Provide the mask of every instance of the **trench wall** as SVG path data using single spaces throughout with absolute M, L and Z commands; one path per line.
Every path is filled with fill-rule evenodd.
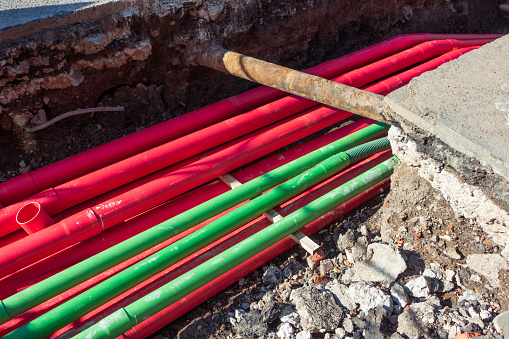
M 418 32 L 441 33 L 481 33 L 494 31 L 492 23 L 497 17 L 498 0 L 333 0 L 265 1 L 247 0 L 177 1 L 154 0 L 150 1 L 118 1 L 87 9 L 62 17 L 50 18 L 0 31 L 0 147 L 5 150 L 0 157 L 0 166 L 6 171 L 16 171 L 18 160 L 33 157 L 41 165 L 60 159 L 158 122 L 241 92 L 253 87 L 252 83 L 197 66 L 193 62 L 198 49 L 207 43 L 214 41 L 229 49 L 297 69 L 303 69 L 399 34 Z M 24 128 L 71 110 L 100 106 L 125 106 L 124 113 L 104 113 L 73 118 L 36 133 L 27 133 Z M 52 151 L 49 147 L 57 147 L 59 151 Z

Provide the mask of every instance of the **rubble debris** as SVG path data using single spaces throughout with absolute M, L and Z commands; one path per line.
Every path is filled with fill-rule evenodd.
M 399 251 L 395 250 L 388 245 L 379 243 L 371 243 L 367 248 L 366 260 L 357 262 L 353 267 L 352 281 L 376 282 L 389 281 L 395 281 L 401 273 L 403 273 L 407 268 L 406 263 Z
M 466 262 L 470 269 L 486 277 L 492 286 L 496 288 L 500 287 L 500 282 L 498 278 L 500 270 L 506 270 L 509 268 L 507 260 L 499 254 L 473 254 L 466 257 Z
M 313 287 L 303 287 L 292 291 L 290 299 L 295 305 L 298 313 L 301 319 L 301 324 L 302 328 L 314 332 L 318 332 L 322 330 L 328 331 L 332 331 L 339 326 L 344 315 L 342 310 L 339 305 L 335 303 L 334 299 L 331 294 Z

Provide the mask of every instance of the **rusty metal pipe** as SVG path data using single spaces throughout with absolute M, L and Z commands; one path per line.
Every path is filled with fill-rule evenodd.
M 261 84 L 340 109 L 371 119 L 389 124 L 379 112 L 382 108 L 383 96 L 365 91 L 319 77 L 298 71 L 224 49 L 216 45 L 212 45 L 201 54 L 197 61 L 201 65 Z

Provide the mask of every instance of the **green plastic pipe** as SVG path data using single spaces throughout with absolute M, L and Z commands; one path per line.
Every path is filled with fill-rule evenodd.
M 177 262 L 218 239 L 277 205 L 304 191 L 309 187 L 338 172 L 349 165 L 352 159 L 356 161 L 390 148 L 390 144 L 387 138 L 381 138 L 339 153 L 329 157 L 312 168 L 300 174 L 252 200 L 187 236 L 164 248 L 134 265 L 129 267 L 41 316 L 19 329 L 22 337 L 38 338 L 46 336 L 89 312 Z M 12 333 L 13 337 L 18 337 L 16 331 Z
M 138 324 L 211 281 L 258 253 L 272 245 L 311 222 L 391 175 L 398 160 L 395 156 L 378 165 L 298 210 L 270 226 L 264 229 L 186 273 L 178 278 L 123 308 L 111 314 L 93 326 L 72 338 L 78 339 L 114 338 L 123 334 Z
M 253 198 L 268 189 L 307 169 L 332 155 L 380 136 L 388 130 L 389 126 L 381 123 L 375 123 L 336 141 L 320 148 L 254 179 L 234 189 L 212 199 L 151 228 L 127 240 L 89 258 L 79 263 L 1 301 L 0 302 L 0 323 L 4 323 L 18 315 L 102 272 L 208 219 L 246 200 Z

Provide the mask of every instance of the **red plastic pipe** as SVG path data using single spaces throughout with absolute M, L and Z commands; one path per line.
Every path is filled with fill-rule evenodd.
M 99 233 L 108 228 L 143 212 L 187 191 L 251 161 L 335 123 L 342 120 L 352 114 L 324 107 L 310 111 L 305 111 L 291 118 L 277 123 L 274 128 L 261 130 L 257 135 L 236 146 L 226 149 L 165 176 L 77 214 L 43 230 L 31 235 L 26 241 L 18 241 L 0 249 L 0 276 L 5 276 L 56 252 Z
M 80 203 L 121 186 L 199 153 L 298 112 L 304 109 L 314 106 L 315 102 L 294 96 L 289 96 L 190 134 L 118 162 L 53 188 L 48 189 L 27 199 L 30 203 L 38 203 L 42 206 L 42 210 L 51 216 Z M 457 47 L 482 42 L 478 40 L 467 41 L 445 40 L 423 43 L 410 49 L 343 75 L 332 80 L 356 87 L 359 87 L 414 64 Z M 16 222 L 16 214 L 26 204 L 26 200 L 0 210 L 0 236 L 5 235 L 19 229 L 20 224 Z
M 18 211 L 16 215 L 16 221 L 28 234 L 32 234 L 37 232 L 43 229 L 49 225 L 53 224 L 53 221 L 46 211 L 42 207 L 38 202 L 30 202 L 24 204 Z
M 285 96 L 283 92 L 268 87 L 260 87 L 202 108 L 140 131 L 39 169 L 0 183 L 0 205 L 6 206 L 49 188 L 84 175 L 93 171 L 174 139 L 205 127 L 209 125 Z M 308 70 L 308 73 L 326 78 L 330 78 L 336 75 L 364 65 L 426 41 L 448 39 L 470 40 L 475 39 L 495 39 L 503 35 L 441 34 L 409 34 L 395 37 L 334 60 L 322 64 Z
M 50 273 L 57 272 L 121 242 L 141 232 L 229 190 L 228 186 L 218 179 L 209 184 L 191 191 L 137 217 L 119 224 L 91 238 L 41 260 L 34 264 L 14 273 L 0 281 L 0 299 L 4 299 L 15 293 L 23 286 L 34 284 Z M 370 119 L 363 119 L 347 126 L 329 133 L 279 154 L 274 155 L 242 170 L 232 173 L 236 179 L 243 183 L 293 160 L 316 149 L 372 124 Z M 180 234 L 173 238 L 177 240 L 189 233 L 189 231 Z
M 463 48 L 451 51 L 411 69 L 398 73 L 386 79 L 376 82 L 369 86 L 370 89 L 382 95 L 386 95 L 395 89 L 403 86 L 409 83 L 411 79 L 422 74 L 423 73 L 432 70 L 449 61 L 453 60 L 470 51 L 479 48 L 477 47 L 469 47 L 467 48 Z
M 23 230 L 21 229 L 17 231 L 9 234 L 0 238 L 0 248 L 19 240 L 24 238 L 28 236 L 28 234 Z
M 347 85 L 363 86 L 406 68 L 459 48 L 478 47 L 490 42 L 491 40 L 484 39 L 470 40 L 465 41 L 448 39 L 448 40 L 431 41 L 423 43 L 406 50 L 366 66 L 344 74 L 333 80 Z
M 97 206 L 77 215 L 81 219 L 76 222 L 68 220 L 73 218 L 69 218 L 60 222 L 59 231 L 47 232 L 35 239 L 36 233 L 33 238 L 29 245 L 25 243 L 20 244 L 16 243 L 12 244 L 6 248 L 6 258 L 17 259 L 17 263 L 6 259 L 6 264 L 0 266 L 0 273 L 9 274 L 32 262 L 33 258 L 40 259 L 51 254 L 56 250 L 62 249 L 75 243 L 80 240 L 71 240 L 76 238 L 83 240 L 125 219 L 142 212 L 151 207 L 168 199 L 156 196 L 164 190 L 153 186 L 161 185 L 151 182 Z M 449 41 L 439 42 L 438 47 L 436 43 L 426 43 L 411 50 L 417 50 L 417 59 L 422 58 L 428 50 L 421 47 L 424 45 L 436 48 L 443 46 L 448 50 L 459 46 L 482 42 L 476 40 L 467 42 Z M 404 58 L 391 57 L 377 62 L 381 68 L 386 68 L 391 66 L 390 64 L 400 60 L 405 66 L 408 61 Z M 206 172 L 212 157 L 206 159 L 207 166 L 199 164 L 205 161 L 199 161 L 191 166 L 192 168 L 198 163 L 199 173 Z M 144 203 L 138 201 L 137 195 L 144 197 L 148 191 L 156 193 L 149 199 L 144 199 Z M 170 185 L 191 188 L 181 182 L 167 183 Z M 363 72 L 364 75 L 371 76 L 377 68 L 371 67 L 369 72 Z M 183 177 L 188 178 L 197 177 L 196 173 Z M 154 181 L 161 181 L 166 182 L 167 176 Z M 175 173 L 186 171 L 187 167 L 176 171 Z M 414 55 L 406 51 L 399 54 Z M 181 195 L 184 191 L 173 191 Z M 225 163 L 220 159 L 216 164 Z M 73 230 L 77 231 L 76 235 L 72 235 Z M 217 171 L 215 176 L 223 173 Z M 153 199 L 159 203 L 152 204 Z M 176 178 L 173 174 L 167 175 Z M 0 249 L 0 254 L 5 253 Z M 0 258 L 0 263 L 5 262 Z M 354 78 L 347 75 L 349 79 Z M 392 70 L 397 69 L 393 66 Z M 327 108 L 319 108 L 319 110 Z
M 386 62 L 384 59 L 382 62 Z M 420 65 L 423 67 L 424 67 L 424 65 Z M 51 254 L 50 252 L 49 254 Z
M 82 202 L 121 186 L 199 153 L 251 131 L 293 114 L 299 111 L 313 106 L 315 102 L 294 96 L 289 96 L 253 110 L 249 112 L 222 122 L 124 160 L 31 197 L 30 202 L 38 202 L 49 215 L 53 215 Z M 333 79 L 334 81 L 357 87 L 363 86 L 382 77 L 386 76 L 402 69 L 449 51 L 454 48 L 476 46 L 490 41 L 485 39 L 465 41 L 451 40 L 433 41 L 424 43 Z M 14 217 L 25 202 L 21 202 L 0 210 L 0 236 L 17 230 L 19 226 Z

